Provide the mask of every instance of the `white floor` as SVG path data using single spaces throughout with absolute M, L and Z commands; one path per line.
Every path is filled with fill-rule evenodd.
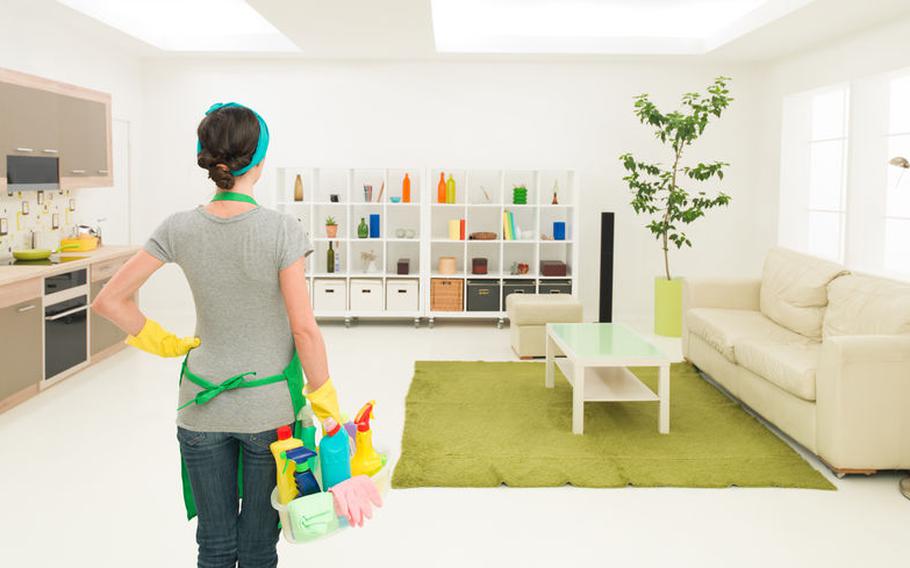
M 320 543 L 298 546 L 280 543 L 281 566 L 562 566 L 567 561 L 599 566 L 847 566 L 905 565 L 910 557 L 910 503 L 898 493 L 896 474 L 835 480 L 838 492 L 768 489 L 697 490 L 693 489 L 428 489 L 393 491 L 369 528 L 346 531 Z M 181 567 L 195 565 L 194 525 L 184 522 L 173 424 L 178 361 L 157 359 L 130 348 L 0 416 L 0 565 L 12 567 L 88 566 L 95 567 Z M 415 359 L 512 360 L 507 331 L 491 325 L 439 325 L 434 329 L 364 323 L 349 329 L 336 325 L 323 326 L 344 411 L 352 412 L 367 399 L 377 399 L 376 437 L 397 457 L 404 416 L 404 402 Z M 191 329 L 192 322 L 170 318 L 164 322 L 174 329 Z M 678 355 L 678 344 L 663 344 Z

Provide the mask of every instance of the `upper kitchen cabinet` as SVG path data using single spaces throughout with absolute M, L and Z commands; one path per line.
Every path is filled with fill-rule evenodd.
M 0 190 L 5 190 L 7 182 L 7 156 L 31 156 L 54 157 L 59 159 L 60 189 L 68 189 L 83 187 L 107 187 L 113 185 L 111 157 L 111 98 L 108 94 L 0 68 Z

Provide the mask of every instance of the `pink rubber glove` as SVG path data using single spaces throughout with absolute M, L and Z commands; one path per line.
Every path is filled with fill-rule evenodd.
M 367 475 L 360 475 L 350 478 L 333 486 L 329 491 L 333 494 L 334 506 L 337 515 L 345 517 L 350 526 L 363 526 L 364 517 L 368 519 L 372 518 L 372 504 L 378 507 L 382 507 L 382 499 L 373 481 Z

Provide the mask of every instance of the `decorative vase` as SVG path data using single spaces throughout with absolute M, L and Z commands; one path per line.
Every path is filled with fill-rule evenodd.
M 665 277 L 655 277 L 654 296 L 654 330 L 657 335 L 671 337 L 681 337 L 682 329 L 682 278 L 676 278 L 668 281 Z
M 360 239 L 367 238 L 369 235 L 369 227 L 366 222 L 364 217 L 362 217 L 358 226 L 357 234 Z
M 303 191 L 303 184 L 302 180 L 301 175 L 297 174 L 295 179 L 294 186 L 294 202 L 300 202 L 304 200 Z
M 337 237 L 338 225 L 326 225 L 326 234 L 327 238 L 335 238 Z

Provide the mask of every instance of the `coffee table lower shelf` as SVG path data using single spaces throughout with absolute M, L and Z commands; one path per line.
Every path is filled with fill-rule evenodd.
M 624 367 L 585 367 L 584 372 L 585 382 L 583 392 L 583 401 L 659 401 L 659 397 L 629 370 Z M 574 389 L 575 366 L 572 361 L 564 357 L 558 357 L 553 361 Z

